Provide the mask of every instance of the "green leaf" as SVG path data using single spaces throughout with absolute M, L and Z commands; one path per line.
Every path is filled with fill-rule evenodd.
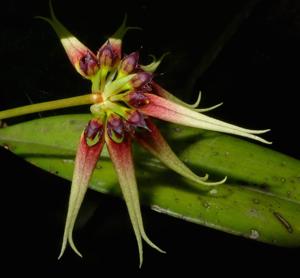
M 157 211 L 189 221 L 234 234 L 272 244 L 283 246 L 300 246 L 300 161 L 258 145 L 229 136 L 217 133 L 170 125 L 163 125 L 162 129 L 175 152 L 191 167 L 197 172 L 207 172 L 219 179 L 225 175 L 229 177 L 228 183 L 214 188 L 206 194 L 197 189 L 197 185 L 183 178 L 167 169 L 154 158 L 137 147 L 134 154 L 135 158 L 138 182 L 142 202 Z M 91 116 L 87 115 L 65 115 L 35 120 L 0 129 L 0 144 L 4 146 L 33 164 L 52 173 L 70 180 L 72 176 L 74 164 L 73 160 L 81 132 Z M 106 149 L 104 149 L 99 167 L 95 170 L 90 186 L 94 190 L 105 193 L 121 196 L 120 188 Z

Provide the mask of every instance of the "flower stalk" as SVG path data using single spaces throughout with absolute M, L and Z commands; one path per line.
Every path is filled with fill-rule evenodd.
M 2 111 L 0 111 L 0 120 L 24 115 L 34 113 L 52 110 L 61 109 L 65 108 L 92 104 L 101 102 L 102 98 L 103 97 L 99 94 L 85 94 L 87 95 L 83 95 L 75 97 L 66 98 L 58 100 L 51 101 L 40 103 L 23 106 Z

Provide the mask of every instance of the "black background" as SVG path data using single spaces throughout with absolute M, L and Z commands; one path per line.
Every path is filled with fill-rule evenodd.
M 163 76 L 157 76 L 157 80 L 175 94 L 186 100 L 194 100 L 199 89 L 203 90 L 204 106 L 224 101 L 224 106 L 209 114 L 229 122 L 254 128 L 271 128 L 272 132 L 265 137 L 274 142 L 271 148 L 300 159 L 298 123 L 299 104 L 298 99 L 299 89 L 300 9 L 299 1 L 285 0 L 259 1 L 252 12 L 245 13 L 243 22 L 205 73 L 200 76 L 196 70 L 205 54 L 224 29 L 241 10 L 247 1 L 203 0 L 196 4 L 186 1 L 177 4 L 160 1 L 125 1 L 121 3 L 104 1 L 85 1 L 81 3 L 55 0 L 54 7 L 58 18 L 91 49 L 96 50 L 118 26 L 127 11 L 129 25 L 142 27 L 143 31 L 132 31 L 126 36 L 124 45 L 126 53 L 141 48 L 142 61 L 148 62 L 148 54 L 160 55 L 167 51 L 171 52 L 159 69 Z M 20 270 L 25 274 L 38 273 L 42 276 L 49 274 L 75 274 L 83 273 L 106 277 L 107 270 L 112 275 L 119 271 L 140 274 L 183 271 L 187 274 L 194 271 L 198 277 L 207 271 L 212 275 L 218 273 L 242 274 L 264 270 L 269 272 L 292 271 L 299 256 L 299 250 L 275 247 L 237 237 L 155 213 L 147 208 L 143 209 L 145 225 L 151 239 L 169 253 L 163 256 L 145 245 L 145 261 L 142 269 L 138 271 L 138 257 L 136 244 L 124 204 L 121 200 L 93 192 L 88 193 L 75 239 L 84 255 L 82 260 L 68 250 L 62 260 L 57 261 L 62 235 L 70 183 L 33 167 L 2 148 L 0 152 L 1 170 L 1 251 L 5 259 L 1 262 L 11 273 Z M 1 41 L 0 45 L 1 86 L 0 101 L 2 109 L 75 95 L 89 90 L 89 84 L 80 78 L 71 67 L 53 30 L 44 22 L 33 18 L 37 15 L 49 16 L 48 1 L 21 1 L 13 0 L 1 4 Z M 21 118 L 7 120 L 8 124 L 35 118 L 39 115 L 31 115 Z M 46 112 L 42 116 L 58 114 L 61 112 Z

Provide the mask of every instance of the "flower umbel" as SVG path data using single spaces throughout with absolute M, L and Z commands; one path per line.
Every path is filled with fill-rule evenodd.
M 143 259 L 142 239 L 160 252 L 164 252 L 149 239 L 145 232 L 142 219 L 137 184 L 134 169 L 131 147 L 133 140 L 138 143 L 171 169 L 198 185 L 200 190 L 206 191 L 212 186 L 224 183 L 226 179 L 218 181 L 208 181 L 208 175 L 199 176 L 188 168 L 176 155 L 171 149 L 153 122 L 152 118 L 158 119 L 188 126 L 232 134 L 249 138 L 265 143 L 270 143 L 256 135 L 267 132 L 269 130 L 249 130 L 214 119 L 201 113 L 215 108 L 219 105 L 204 109 L 198 109 L 201 94 L 195 104 L 187 104 L 177 98 L 161 87 L 155 82 L 153 73 L 157 68 L 162 59 L 154 60 L 150 65 L 139 65 L 139 51 L 122 57 L 122 38 L 130 27 L 126 27 L 126 18 L 116 33 L 103 44 L 95 54 L 69 32 L 57 19 L 50 4 L 51 18 L 42 18 L 51 24 L 58 36 L 72 64 L 79 74 L 91 81 L 91 94 L 12 109 L 0 112 L 0 119 L 7 118 L 30 113 L 79 105 L 90 105 L 92 117 L 81 135 L 75 159 L 75 164 L 62 246 L 59 258 L 63 255 L 68 243 L 75 252 L 81 256 L 74 243 L 72 235 L 77 216 L 104 144 L 106 144 L 112 161 L 118 177 L 138 245 L 141 266 Z

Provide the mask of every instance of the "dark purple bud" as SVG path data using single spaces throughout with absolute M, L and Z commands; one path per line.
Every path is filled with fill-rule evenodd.
M 92 54 L 92 53 L 88 52 L 79 60 L 79 66 L 81 70 L 82 70 L 85 75 L 89 76 L 93 75 L 97 72 L 99 68 L 96 57 Z
M 97 119 L 94 119 L 90 120 L 86 128 L 85 129 L 85 136 L 87 139 L 94 140 L 97 135 L 99 139 L 102 138 L 103 132 L 104 131 L 103 124 Z
M 137 91 L 135 91 L 130 93 L 125 97 L 125 101 L 131 106 L 136 108 L 140 108 L 150 103 L 149 99 L 142 93 Z
M 100 66 L 112 67 L 114 64 L 116 59 L 116 55 L 115 55 L 112 47 L 110 43 L 108 42 L 103 46 L 101 47 L 97 54 L 98 60 L 100 64 Z
M 115 115 L 111 115 L 107 122 L 107 132 L 109 136 L 113 141 L 117 143 L 121 143 L 123 141 L 125 133 L 125 129 L 123 121 L 119 116 Z
M 144 116 L 142 114 L 135 110 L 128 112 L 127 122 L 132 126 L 136 128 L 137 127 L 139 127 L 143 128 L 148 129 L 148 128 L 145 121 Z
M 139 88 L 143 87 L 147 85 L 152 81 L 153 75 L 154 74 L 147 72 L 142 72 L 144 71 L 136 73 L 136 75 L 131 79 L 131 83 L 134 88 Z
M 125 74 L 129 74 L 133 72 L 137 67 L 139 58 L 139 52 L 134 52 L 130 54 L 122 59 L 120 66 L 120 71 Z

